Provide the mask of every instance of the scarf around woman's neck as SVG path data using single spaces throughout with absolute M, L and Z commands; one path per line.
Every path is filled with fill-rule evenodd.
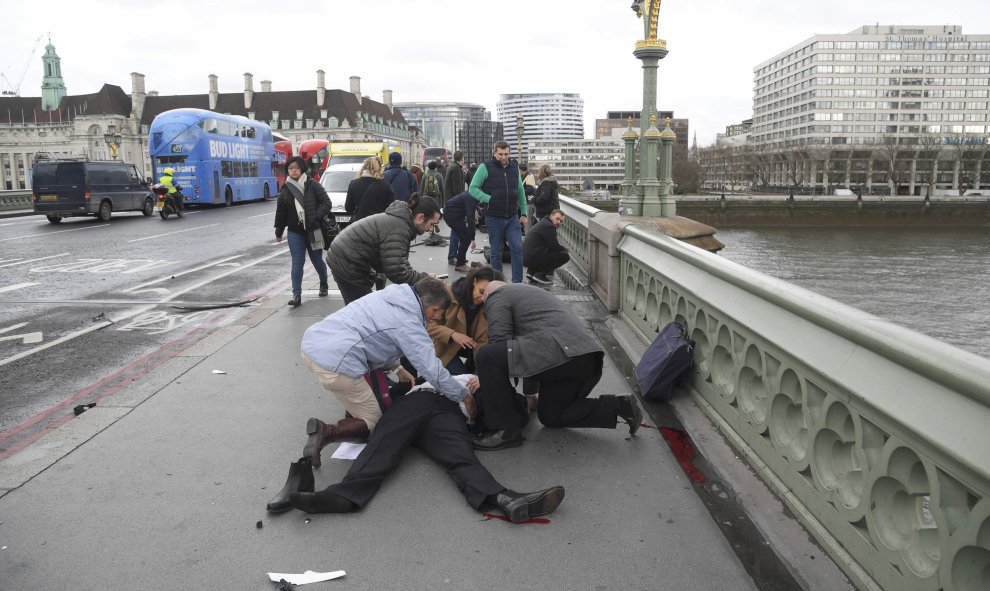
M 286 182 L 292 183 L 295 187 L 299 189 L 300 193 L 304 194 L 305 190 L 305 184 L 307 180 L 307 176 L 306 173 L 302 173 L 298 180 L 288 177 Z
M 306 229 L 305 218 L 305 212 L 303 204 L 303 201 L 305 193 L 305 185 L 307 178 L 307 174 L 303 173 L 298 180 L 288 177 L 287 180 L 291 187 L 297 189 L 299 194 L 297 199 L 294 194 L 293 203 L 296 211 L 300 226 L 304 229 Z

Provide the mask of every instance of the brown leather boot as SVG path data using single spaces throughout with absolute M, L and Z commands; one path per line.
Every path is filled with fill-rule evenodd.
M 366 422 L 362 419 L 350 417 L 337 421 L 336 426 L 336 441 L 345 441 L 361 443 L 366 441 L 371 436 Z
M 310 418 L 307 423 L 307 433 L 309 437 L 303 451 L 303 457 L 311 458 L 313 467 L 321 467 L 320 453 L 323 447 L 329 443 L 341 441 L 362 442 L 366 441 L 370 434 L 368 427 L 364 420 L 356 418 L 345 418 L 340 420 L 334 425 L 329 425 L 316 418 Z

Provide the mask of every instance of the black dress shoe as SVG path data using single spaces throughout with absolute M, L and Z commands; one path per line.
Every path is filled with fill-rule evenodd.
M 356 510 L 357 506 L 353 502 L 326 489 L 318 492 L 295 492 L 290 495 L 291 505 L 297 509 L 310 513 L 346 513 Z
M 273 513 L 283 513 L 293 508 L 289 498 L 292 492 L 313 492 L 315 483 L 311 465 L 310 458 L 305 457 L 290 465 L 289 475 L 283 488 L 267 505 L 267 511 Z
M 473 447 L 478 450 L 493 451 L 513 447 L 518 447 L 522 445 L 523 439 L 521 430 L 501 430 L 477 435 L 473 441 Z
M 496 496 L 495 502 L 498 507 L 512 523 L 517 523 L 523 522 L 531 518 L 551 513 L 557 508 L 564 498 L 564 487 L 556 486 L 545 490 L 531 493 L 520 493 L 507 489 Z
M 633 396 L 630 395 L 616 396 L 616 412 L 618 417 L 623 419 L 628 423 L 630 435 L 634 435 L 641 425 L 643 418 L 643 413 Z

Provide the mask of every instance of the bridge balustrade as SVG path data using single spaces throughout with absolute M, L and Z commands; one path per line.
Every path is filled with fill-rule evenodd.
M 567 198 L 560 199 L 567 218 L 559 235 L 598 297 L 647 344 L 670 321 L 680 322 L 696 342 L 695 363 L 686 390 L 754 469 L 860 589 L 968 590 L 990 588 L 990 361 L 642 227 L 633 220 L 598 211 Z

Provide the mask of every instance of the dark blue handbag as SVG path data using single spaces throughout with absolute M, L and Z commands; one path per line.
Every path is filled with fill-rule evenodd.
M 693 364 L 694 341 L 687 338 L 684 326 L 672 321 L 661 330 L 654 341 L 647 349 L 636 367 L 635 372 L 640 385 L 642 395 L 645 399 L 657 401 L 666 401 L 670 399 L 674 387 L 681 381 Z

